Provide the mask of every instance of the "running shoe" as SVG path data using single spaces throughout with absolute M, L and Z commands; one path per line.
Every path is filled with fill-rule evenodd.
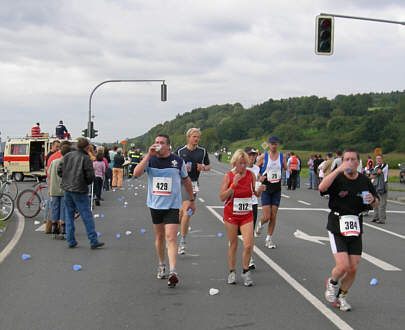
M 256 269 L 255 264 L 255 263 L 254 259 L 253 254 L 250 259 L 249 266 L 249 270 L 253 270 Z
M 186 252 L 186 246 L 185 242 L 180 242 L 178 248 L 178 254 L 180 255 L 184 255 Z
M 157 279 L 165 279 L 167 278 L 166 267 L 165 265 L 159 265 L 158 268 L 157 275 Z
M 170 288 L 174 288 L 179 281 L 177 274 L 178 273 L 172 272 L 171 272 L 168 279 L 168 285 Z
M 273 239 L 266 239 L 265 243 L 265 247 L 270 249 L 274 249 L 276 248 L 276 244 L 271 240 Z
M 339 294 L 339 298 L 338 296 L 337 299 L 334 303 L 334 306 L 338 308 L 342 311 L 349 311 L 351 310 L 351 306 L 346 300 L 346 295 L 342 294 Z
M 232 272 L 230 272 L 228 276 L 228 280 L 227 283 L 230 284 L 236 284 L 236 274 L 233 270 Z
M 244 286 L 249 287 L 253 285 L 254 284 L 251 276 L 251 272 L 250 270 L 245 273 L 242 273 L 241 276 L 243 280 L 244 284 Z
M 261 221 L 259 221 L 256 227 L 255 232 L 255 237 L 256 237 L 260 236 L 263 226 L 261 223 Z
M 325 298 L 328 302 L 335 303 L 337 299 L 337 295 L 339 291 L 339 286 L 338 284 L 334 285 L 330 282 L 331 278 L 328 278 L 326 282 L 326 285 Z

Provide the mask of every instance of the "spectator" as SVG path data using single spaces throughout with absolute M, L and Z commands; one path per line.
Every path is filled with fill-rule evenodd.
M 112 169 L 110 166 L 111 161 L 108 148 L 105 148 L 104 151 L 104 159 L 106 163 L 106 167 L 104 185 L 104 189 L 105 191 L 109 191 L 111 186 L 112 176 Z
M 309 170 L 309 185 L 308 189 L 312 189 L 313 188 L 314 172 L 314 168 L 313 164 L 314 164 L 315 155 L 310 155 L 310 157 L 307 163 Z
M 58 140 L 56 140 L 52 142 L 51 148 L 49 152 L 46 157 L 46 166 L 48 166 L 48 161 L 51 155 L 55 153 L 60 150 L 60 141 Z
M 315 155 L 314 164 L 314 184 L 313 188 L 317 190 L 320 182 L 319 171 L 319 165 L 324 161 L 321 155 L 319 154 L 320 155 Z
M 332 171 L 339 167 L 342 163 L 342 150 L 341 152 L 340 150 L 336 152 L 336 156 L 332 163 L 331 167 L 331 171 Z
M 90 145 L 88 139 L 84 138 L 79 138 L 77 144 L 77 150 L 69 153 L 64 156 L 58 167 L 58 175 L 62 177 L 61 188 L 65 191 L 64 195 L 66 210 L 66 237 L 69 247 L 73 248 L 77 246 L 77 242 L 75 238 L 74 213 L 78 210 L 85 226 L 91 249 L 97 249 L 105 244 L 98 241 L 93 216 L 90 207 L 90 203 L 88 193 L 88 187 L 94 180 L 94 171 L 92 163 L 88 155 Z
M 104 161 L 104 153 L 103 149 L 99 149 L 97 152 L 96 159 L 93 163 L 93 166 L 95 171 L 95 175 L 94 188 L 96 199 L 95 201 L 95 205 L 100 206 L 101 195 L 103 183 L 104 178 L 105 174 L 106 165 Z
M 31 137 L 36 138 L 41 137 L 43 136 L 43 132 L 42 134 L 40 128 L 40 123 L 36 123 L 36 126 L 32 127 L 31 130 Z
M 53 160 L 50 164 L 48 171 L 49 175 L 49 193 L 51 200 L 51 211 L 50 220 L 52 223 L 52 232 L 55 238 L 65 239 L 66 230 L 65 229 L 65 211 L 64 192 L 61 186 L 62 179 L 57 175 L 57 169 L 62 159 L 63 158 L 58 158 Z M 70 144 L 63 144 L 62 148 L 60 152 L 62 157 L 72 150 Z
M 55 134 L 57 138 L 62 139 L 63 139 L 69 135 L 70 136 L 67 129 L 66 128 L 63 124 L 63 122 L 64 121 L 60 120 L 58 125 L 56 127 L 56 134 Z
M 117 187 L 121 189 L 122 190 L 123 189 L 122 185 L 123 177 L 123 165 L 125 161 L 124 157 L 122 155 L 122 149 L 118 147 L 116 155 L 114 157 L 113 178 L 112 183 L 112 187 L 113 189 Z
M 381 224 L 386 224 L 386 209 L 388 194 L 388 165 L 383 160 L 383 156 L 379 154 L 376 157 L 376 166 L 372 172 L 371 177 L 373 180 L 373 184 L 377 192 L 380 201 L 378 207 L 374 208 L 374 213 L 372 221 Z

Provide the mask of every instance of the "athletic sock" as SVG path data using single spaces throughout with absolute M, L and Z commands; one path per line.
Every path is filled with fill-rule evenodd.
M 332 285 L 336 285 L 339 283 L 336 281 L 334 281 L 331 277 L 330 282 Z
M 346 295 L 348 291 L 344 291 L 340 288 L 338 293 L 337 296 L 341 295 L 339 294 Z
M 176 273 L 176 268 L 170 268 L 170 273 Z
M 247 273 L 249 270 L 250 269 L 243 269 L 243 274 Z
M 272 239 L 272 235 L 267 235 L 266 237 L 266 241 L 268 241 Z
M 159 266 L 165 266 L 165 262 L 160 262 L 159 260 Z
M 184 243 L 185 245 L 186 241 L 186 236 L 181 235 L 180 239 L 180 243 Z
M 230 273 L 235 272 L 235 269 L 232 269 L 229 271 Z

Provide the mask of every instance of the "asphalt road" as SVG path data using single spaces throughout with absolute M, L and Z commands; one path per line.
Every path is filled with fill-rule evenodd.
M 213 161 L 213 171 L 202 175 L 196 215 L 191 220 L 191 231 L 187 240 L 188 254 L 179 257 L 178 268 L 181 283 L 174 289 L 168 289 L 166 281 L 156 280 L 156 259 L 154 247 L 154 237 L 149 212 L 145 205 L 146 195 L 146 177 L 125 182 L 126 191 L 106 192 L 101 207 L 96 207 L 96 230 L 101 233 L 100 239 L 106 243 L 105 248 L 91 251 L 80 219 L 77 225 L 78 248 L 68 249 L 65 241 L 56 241 L 41 231 L 42 225 L 35 225 L 33 220 L 23 220 L 16 215 L 0 240 L 0 252 L 5 249 L 19 226 L 24 225 L 21 238 L 16 246 L 0 265 L 0 329 L 242 329 L 389 329 L 403 329 L 405 324 L 404 282 L 405 258 L 405 205 L 389 203 L 387 225 L 374 225 L 366 220 L 364 239 L 364 251 L 368 257 L 362 259 L 356 281 L 347 298 L 354 308 L 351 312 L 340 312 L 323 299 L 325 281 L 334 263 L 328 242 L 326 229 L 327 201 L 315 191 L 306 189 L 305 181 L 297 191 L 284 190 L 274 238 L 278 246 L 274 251 L 264 248 L 264 234 L 256 239 L 255 254 L 257 269 L 253 275 L 255 286 L 246 289 L 239 280 L 236 286 L 227 285 L 227 236 L 218 237 L 218 233 L 226 233 L 220 220 L 222 213 L 222 204 L 219 199 L 219 187 L 227 166 Z M 73 272 L 73 264 L 82 264 L 82 271 Z M 219 294 L 214 296 L 208 294 L 210 288 L 219 289 Z M 241 262 L 238 254 L 237 273 L 240 280 Z M 21 260 L 22 253 L 31 254 L 31 260 Z M 373 277 L 379 281 L 375 287 L 369 285 Z M 124 233 L 129 230 L 133 233 L 128 236 Z

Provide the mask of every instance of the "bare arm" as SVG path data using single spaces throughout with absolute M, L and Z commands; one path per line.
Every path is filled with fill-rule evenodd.
M 188 205 L 187 209 L 191 209 L 193 214 L 194 214 L 196 208 L 195 207 L 194 197 L 193 193 L 191 180 L 190 177 L 187 177 L 181 180 L 189 196 L 189 202 L 188 200 L 189 205 Z

